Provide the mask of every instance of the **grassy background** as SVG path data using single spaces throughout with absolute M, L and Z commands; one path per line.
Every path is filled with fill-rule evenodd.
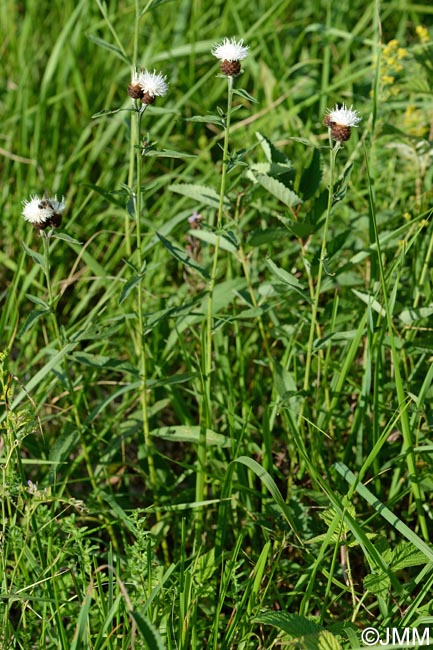
M 2 407 L 1 643 L 3 648 L 197 648 L 364 647 L 360 633 L 365 627 L 422 629 L 432 625 L 432 416 L 432 144 L 432 9 L 429 3 L 373 2 L 210 2 L 195 0 L 147 3 L 3 1 L 0 8 L 2 67 L 0 150 Z M 205 378 L 208 283 L 215 247 L 216 201 L 204 198 L 197 185 L 218 196 L 221 181 L 223 130 L 210 116 L 226 109 L 227 84 L 210 52 L 212 45 L 230 35 L 245 39 L 251 51 L 235 84 L 257 101 L 235 94 L 229 143 L 230 161 L 212 315 L 212 373 Z M 128 186 L 134 187 L 134 150 L 131 145 L 131 110 L 127 91 L 137 34 L 137 65 L 167 73 L 170 91 L 144 114 L 141 142 L 153 143 L 141 160 L 141 255 L 137 249 L 136 222 Z M 67 208 L 61 230 L 71 239 L 49 239 L 51 302 L 42 263 L 42 238 L 21 218 L 22 200 L 45 191 L 65 197 Z M 337 155 L 331 209 L 327 211 L 332 155 L 322 118 L 327 107 L 352 103 L 364 119 Z M 202 214 L 201 235 L 191 232 L 188 216 Z M 326 214 L 329 218 L 325 261 L 320 261 Z M 303 202 L 291 204 L 283 190 L 293 191 Z M 138 306 L 145 326 L 140 337 Z M 151 443 L 142 436 L 147 421 Z

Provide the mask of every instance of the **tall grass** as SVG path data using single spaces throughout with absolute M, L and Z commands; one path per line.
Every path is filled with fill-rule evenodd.
M 1 646 L 5 648 L 197 648 L 368 647 L 363 630 L 374 627 L 383 641 L 391 629 L 424 631 L 431 628 L 432 602 L 432 314 L 432 18 L 428 5 L 309 2 L 112 2 L 5 2 L 0 7 L 4 77 L 1 138 L 1 405 Z M 62 228 L 42 236 L 21 218 L 23 199 L 46 192 L 66 197 Z M 170 92 L 138 114 L 126 91 L 134 65 L 167 74 Z M 337 153 L 322 122 L 325 110 L 343 102 L 356 108 L 364 119 Z M 220 76 L 212 45 L 233 34 L 251 47 L 235 83 Z M 408 635 L 399 646 L 412 646 Z

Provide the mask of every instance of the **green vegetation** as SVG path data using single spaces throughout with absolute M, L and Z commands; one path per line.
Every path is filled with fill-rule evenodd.
M 432 468 L 433 382 L 432 290 L 433 10 L 429 4 L 270 0 L 204 1 L 3 0 L 0 7 L 3 77 L 1 142 L 0 361 L 1 411 L 0 647 L 6 649 L 177 649 L 362 648 L 372 641 L 361 632 L 372 626 L 384 640 L 389 629 L 433 630 Z M 39 231 L 22 218 L 23 202 L 45 193 L 66 203 L 61 227 Z M 169 91 L 143 110 L 128 95 L 133 65 L 167 75 Z M 232 35 L 250 47 L 238 77 L 223 76 L 211 47 Z M 327 110 L 344 104 L 363 117 L 347 141 L 335 143 L 323 122 Z

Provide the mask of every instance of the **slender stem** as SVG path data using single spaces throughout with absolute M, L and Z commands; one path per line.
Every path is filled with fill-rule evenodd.
M 203 402 L 201 414 L 201 424 L 200 439 L 198 447 L 198 466 L 196 488 L 196 501 L 202 501 L 205 497 L 206 487 L 206 461 L 207 457 L 206 440 L 206 429 L 212 425 L 211 406 L 212 340 L 213 318 L 213 299 L 217 275 L 220 244 L 220 231 L 222 226 L 228 162 L 229 136 L 233 95 L 233 77 L 227 77 L 228 87 L 227 110 L 224 123 L 224 139 L 219 202 L 216 225 L 216 239 L 208 288 L 208 296 L 204 346 L 203 397 Z
M 135 143 L 138 143 L 137 120 L 132 119 L 130 127 L 131 128 L 130 139 L 129 165 L 128 178 L 128 185 L 129 191 L 132 191 L 134 182 L 135 166 L 135 153 L 134 149 Z M 125 210 L 124 223 L 125 249 L 128 258 L 131 254 L 131 248 L 130 225 L 131 223 L 129 211 Z
M 143 315 L 143 294 L 142 290 L 143 266 L 141 225 L 142 200 L 141 202 L 141 153 L 139 143 L 141 120 L 146 106 L 143 106 L 140 110 L 136 112 L 135 128 L 134 132 L 135 136 L 134 147 L 135 147 L 136 187 L 134 196 L 136 227 L 136 245 L 137 263 L 140 280 L 137 285 L 138 337 L 139 364 L 140 374 L 140 401 L 142 413 L 142 421 L 144 443 L 148 461 L 150 484 L 153 491 L 156 486 L 156 476 L 153 455 L 153 449 L 150 435 L 148 405 L 147 388 L 147 356 L 145 336 L 145 325 Z
M 132 188 L 135 180 L 135 189 L 133 193 L 136 241 L 136 260 L 138 277 L 137 288 L 137 303 L 138 337 L 136 343 L 136 348 L 138 355 L 139 374 L 140 378 L 139 395 L 142 417 L 142 429 L 145 452 L 147 458 L 149 475 L 149 486 L 152 492 L 152 497 L 157 503 L 157 479 L 153 454 L 153 446 L 150 434 L 149 414 L 147 384 L 148 372 L 148 360 L 146 342 L 145 321 L 143 303 L 143 281 L 145 264 L 143 258 L 143 241 L 141 229 L 142 201 L 142 153 L 140 145 L 141 121 L 148 104 L 144 104 L 137 109 L 131 123 L 130 167 L 129 171 L 130 179 L 130 188 Z M 162 546 L 165 562 L 169 565 L 169 551 L 167 541 L 163 538 Z M 161 513 L 157 510 L 155 514 L 157 521 L 161 521 Z
M 255 309 L 258 309 L 259 305 L 255 294 L 251 277 L 249 270 L 249 265 L 243 247 L 240 245 L 238 253 L 239 259 L 243 269 L 244 274 L 247 284 L 251 300 L 252 303 Z M 269 363 L 270 368 L 273 370 L 274 362 L 271 351 L 262 316 L 258 313 L 257 319 L 259 330 Z
M 212 264 L 208 293 L 207 318 L 206 338 L 205 377 L 207 388 L 210 389 L 211 382 L 210 377 L 212 366 L 212 321 L 213 295 L 216 282 L 217 271 L 220 242 L 220 233 L 222 222 L 226 181 L 228 154 L 229 134 L 233 92 L 233 77 L 228 77 L 228 93 L 227 112 L 225 122 L 225 127 L 223 153 L 221 181 L 220 188 L 219 204 L 217 217 L 216 230 L 217 235 Z
M 139 132 L 137 132 L 137 127 L 139 120 L 132 119 L 130 127 L 131 128 L 130 141 L 128 180 L 128 186 L 131 191 L 134 183 L 135 163 L 135 152 L 134 148 L 139 140 Z M 139 1 L 135 0 L 135 15 L 133 41 L 133 45 L 132 66 L 135 71 L 137 63 L 140 15 L 140 8 Z M 125 247 L 127 256 L 131 256 L 130 220 L 130 216 L 128 210 L 126 210 L 124 220 Z
M 333 147 L 332 142 L 330 138 L 330 175 L 328 201 L 322 240 L 318 271 L 312 311 L 309 336 L 307 350 L 303 389 L 307 393 L 310 383 L 310 379 L 315 332 L 317 327 L 317 319 L 321 289 L 322 280 L 326 257 L 326 249 L 329 225 L 333 201 L 333 192 L 336 156 L 341 145 L 338 141 Z M 302 425 L 305 403 L 305 399 L 301 405 L 300 412 L 298 418 L 298 426 Z

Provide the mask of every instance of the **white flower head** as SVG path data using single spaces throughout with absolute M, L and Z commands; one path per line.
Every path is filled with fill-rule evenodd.
M 231 62 L 240 61 L 246 58 L 249 50 L 249 46 L 245 46 L 242 38 L 239 42 L 234 38 L 230 39 L 226 37 L 222 42 L 215 45 L 211 51 L 213 55 L 221 61 L 227 61 Z
M 55 227 L 61 224 L 61 216 L 65 208 L 64 197 L 62 197 L 62 201 L 57 201 L 57 195 L 50 197 L 45 196 L 41 198 L 37 195 L 32 195 L 29 200 L 23 202 L 23 209 L 22 214 L 25 220 L 32 224 L 35 227 L 42 230 L 50 226 Z
M 144 94 L 151 96 L 149 97 L 165 96 L 168 90 L 167 77 L 155 71 L 151 72 L 147 70 L 141 70 L 138 76 L 137 82 Z
M 331 138 L 340 143 L 350 140 L 352 127 L 357 127 L 362 118 L 360 116 L 358 112 L 351 106 L 348 109 L 344 103 L 343 103 L 340 109 L 337 103 L 334 109 L 328 109 L 323 121 L 328 128 Z
M 348 109 L 344 103 L 343 103 L 340 109 L 337 103 L 334 109 L 328 109 L 326 117 L 327 117 L 329 122 L 331 122 L 340 126 L 351 127 L 357 127 L 359 123 L 362 119 L 357 111 L 353 109 L 352 105 Z
M 128 86 L 128 93 L 134 102 L 136 100 L 141 100 L 142 104 L 145 105 L 152 104 L 158 96 L 162 96 L 166 95 L 168 88 L 167 77 L 155 71 L 151 72 L 147 70 L 143 70 L 137 71 L 137 69 L 134 65 L 131 76 L 131 82 Z

